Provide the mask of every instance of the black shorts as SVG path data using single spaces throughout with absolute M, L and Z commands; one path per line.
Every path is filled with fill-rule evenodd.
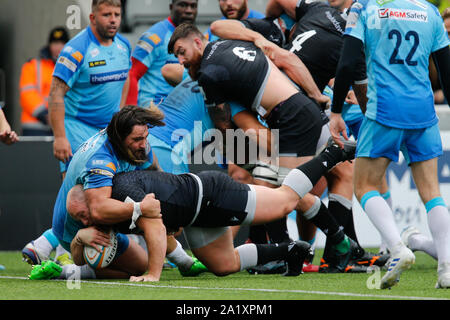
M 323 123 L 321 113 L 317 104 L 301 93 L 298 93 L 276 106 L 270 113 L 266 121 L 270 129 L 279 129 L 279 140 L 278 151 L 280 156 L 290 156 L 294 157 L 311 156 L 315 155 L 318 141 L 320 137 Z
M 217 171 L 204 171 L 197 175 L 200 180 L 201 184 L 202 193 L 200 209 L 198 214 L 191 226 L 196 227 L 219 227 L 250 224 L 253 220 L 256 203 L 255 191 L 251 186 L 237 182 L 224 173 Z

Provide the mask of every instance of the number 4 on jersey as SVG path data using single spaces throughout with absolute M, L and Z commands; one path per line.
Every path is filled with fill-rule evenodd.
M 294 52 L 299 51 L 302 49 L 302 44 L 307 40 L 316 34 L 316 32 L 315 30 L 311 30 L 298 35 L 292 42 L 292 47 L 290 50 L 290 52 Z

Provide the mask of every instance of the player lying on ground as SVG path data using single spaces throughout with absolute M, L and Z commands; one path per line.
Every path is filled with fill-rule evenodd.
M 112 198 L 123 201 L 134 201 L 136 210 L 131 225 L 137 224 L 145 232 L 146 224 L 161 221 L 163 225 L 163 230 L 174 231 L 184 227 L 191 248 L 196 257 L 206 265 L 210 271 L 217 275 L 222 276 L 241 271 L 249 267 L 275 260 L 287 259 L 288 267 L 287 275 L 300 275 L 304 260 L 310 253 L 310 245 L 301 241 L 283 245 L 264 245 L 246 244 L 234 249 L 232 234 L 228 226 L 262 224 L 284 217 L 294 209 L 300 199 L 307 193 L 324 173 L 331 169 L 338 163 L 353 158 L 354 145 L 348 143 L 343 150 L 333 144 L 325 148 L 323 152 L 310 161 L 291 171 L 280 188 L 274 189 L 258 186 L 242 184 L 234 181 L 225 174 L 213 171 L 202 172 L 197 175 L 192 174 L 174 175 L 169 173 L 150 171 L 139 171 L 119 174 L 114 177 L 113 183 Z M 159 201 L 162 210 L 151 218 L 139 215 L 140 201 L 153 194 Z M 131 281 L 155 281 L 154 273 L 138 277 L 131 277 Z M 128 220 L 116 226 L 119 231 L 127 230 L 130 226 L 130 221 Z M 347 250 L 342 253 L 345 265 L 351 257 L 353 250 Z M 82 257 L 74 249 L 73 256 L 75 262 L 84 263 Z M 160 249 L 148 254 L 155 254 L 164 250 Z M 158 268 L 151 266 L 152 270 L 162 269 L 162 265 Z M 165 243 L 161 242 L 161 247 L 165 249 Z M 82 193 L 82 188 L 77 189 Z

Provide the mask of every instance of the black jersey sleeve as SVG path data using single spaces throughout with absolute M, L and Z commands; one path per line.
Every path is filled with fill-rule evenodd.
M 362 41 L 354 37 L 348 36 L 344 36 L 344 43 L 342 53 L 337 68 L 334 88 L 333 101 L 331 111 L 335 113 L 342 113 L 342 107 L 350 87 L 354 80 L 354 71 L 357 64 L 361 57 L 363 45 Z
M 441 84 L 445 98 L 450 102 L 450 50 L 448 46 L 443 48 L 432 53 L 432 57 L 438 71 Z

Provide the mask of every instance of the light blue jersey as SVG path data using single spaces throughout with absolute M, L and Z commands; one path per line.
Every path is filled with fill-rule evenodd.
M 90 27 L 88 27 L 67 43 L 59 57 L 55 67 L 53 76 L 57 77 L 64 81 L 70 88 L 65 97 L 65 117 L 76 120 L 95 128 L 102 129 L 106 127 L 114 114 L 119 110 L 122 89 L 131 65 L 131 48 L 128 40 L 117 33 L 111 46 L 102 46 L 95 37 Z
M 172 63 L 179 63 L 176 57 L 172 54 L 168 54 L 168 44 L 176 25 L 168 18 L 151 26 L 140 38 L 133 52 L 132 57 L 145 65 L 149 69 L 139 81 L 139 86 L 138 105 L 148 107 L 152 101 L 157 105 L 166 98 L 168 94 L 172 91 L 173 87 L 167 83 L 161 73 L 161 69 L 164 65 Z
M 213 126 L 206 109 L 203 96 L 196 81 L 187 78 L 177 85 L 162 103 L 158 107 L 165 115 L 164 121 L 166 125 L 162 127 L 155 127 L 150 130 L 151 134 L 173 147 L 181 141 L 181 139 L 189 134 L 193 135 L 196 121 L 201 123 L 197 123 L 197 126 L 201 125 L 201 132 L 203 133 Z
M 251 19 L 255 18 L 257 19 L 261 19 L 265 18 L 265 15 L 257 11 L 251 10 L 250 9 L 248 17 L 244 19 Z M 211 42 L 219 40 L 219 37 L 218 37 L 212 33 L 210 28 L 209 27 L 205 34 L 205 36 L 207 39 L 207 40 Z M 226 17 L 222 17 L 222 19 L 227 19 Z
M 174 88 L 173 90 L 159 106 L 165 115 L 164 121 L 166 125 L 162 127 L 155 127 L 150 130 L 150 143 L 158 159 L 160 166 L 164 171 L 176 174 L 185 173 L 189 172 L 188 155 L 197 147 L 202 144 L 207 137 L 208 130 L 213 129 L 214 126 L 210 118 L 204 102 L 204 97 L 200 90 L 197 82 L 187 78 Z
M 431 127 L 438 122 L 434 107 L 434 100 L 428 70 L 430 54 L 449 45 L 450 42 L 444 28 L 443 22 L 436 7 L 424 0 L 360 0 L 352 6 L 347 21 L 345 33 L 364 42 L 365 48 L 368 79 L 368 101 L 366 117 L 389 127 L 405 129 L 417 129 Z
M 148 168 L 153 161 L 153 153 L 149 152 L 148 162 L 141 166 L 135 166 L 118 159 L 107 137 L 106 130 L 103 130 L 92 137 L 82 145 L 74 155 L 70 164 L 64 180 L 58 194 L 54 208 L 52 230 L 65 249 L 70 251 L 70 243 L 75 236 L 78 230 L 85 227 L 82 223 L 71 218 L 66 209 L 66 203 L 67 195 L 71 188 L 77 184 L 82 184 L 85 190 L 89 189 L 105 187 L 112 187 L 112 180 L 115 174 L 122 172 L 126 172 Z

